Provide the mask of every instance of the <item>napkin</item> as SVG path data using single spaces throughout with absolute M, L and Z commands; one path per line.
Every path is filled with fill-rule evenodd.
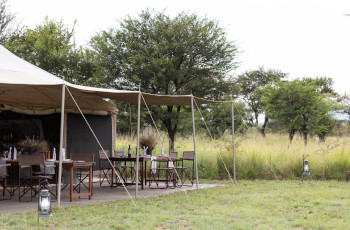
M 56 160 L 56 148 L 54 146 L 53 150 L 53 154 L 52 159 L 55 160 Z
M 169 169 L 170 168 L 174 168 L 174 166 L 173 161 L 169 161 L 168 164 Z
M 17 151 L 16 147 L 14 147 L 13 160 L 17 160 Z
M 116 164 L 115 164 L 118 169 L 121 170 L 121 162 L 119 161 L 117 161 Z
M 155 174 L 156 172 L 156 165 L 157 161 L 156 163 L 156 158 L 157 157 L 153 156 L 151 158 L 151 165 L 152 173 Z
M 143 155 L 146 155 L 147 153 L 148 146 L 146 147 L 147 146 L 143 146 Z
M 12 158 L 12 147 L 10 147 L 8 155 L 8 159 L 11 160 Z
M 62 148 L 62 161 L 65 161 L 66 159 L 66 155 L 65 150 L 66 149 Z
M 126 146 L 124 145 L 122 150 L 123 152 L 123 157 L 127 156 L 126 155 Z

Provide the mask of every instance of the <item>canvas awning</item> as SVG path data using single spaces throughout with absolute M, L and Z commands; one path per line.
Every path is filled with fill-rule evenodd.
M 43 114 L 45 110 L 59 112 L 61 103 L 61 91 L 63 83 L 67 86 L 83 111 L 91 114 L 99 114 L 103 111 L 114 112 L 116 109 L 115 105 L 104 99 L 109 99 L 137 104 L 139 91 L 131 91 L 97 88 L 77 85 L 69 83 L 35 66 L 16 56 L 2 46 L 0 46 L 0 104 L 6 105 L 6 108 L 13 108 L 18 111 L 26 111 L 30 113 L 37 111 Z M 183 95 L 179 96 L 167 95 L 158 95 L 142 93 L 145 100 L 148 105 L 191 105 L 191 95 Z M 76 107 L 71 98 L 67 96 L 65 105 L 67 110 L 75 111 Z M 201 104 L 216 103 L 213 101 L 207 100 L 195 97 L 197 104 Z

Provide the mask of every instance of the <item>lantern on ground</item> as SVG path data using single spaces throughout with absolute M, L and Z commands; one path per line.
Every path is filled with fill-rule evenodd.
M 303 176 L 308 175 L 310 175 L 310 170 L 309 161 L 304 159 L 306 158 L 304 156 L 303 159 Z
M 51 209 L 51 199 L 49 191 L 46 189 L 41 189 L 40 192 L 38 202 L 38 216 L 41 217 L 50 217 L 52 216 Z

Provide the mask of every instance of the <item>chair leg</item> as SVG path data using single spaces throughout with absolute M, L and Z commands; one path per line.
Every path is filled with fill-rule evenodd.
M 8 179 L 4 178 L 2 188 L 3 186 L 3 196 L 5 197 L 6 190 L 7 184 L 7 180 Z

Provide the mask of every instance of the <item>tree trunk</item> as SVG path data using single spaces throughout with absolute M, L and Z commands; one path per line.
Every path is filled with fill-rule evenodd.
M 306 127 L 306 125 L 304 125 L 303 124 L 302 129 L 304 140 L 304 145 L 307 146 L 307 137 L 308 133 Z
M 291 129 L 289 132 L 289 136 L 290 144 L 292 141 L 296 130 L 295 129 Z
M 319 134 L 318 133 L 319 140 L 321 143 L 325 142 L 325 135 Z
M 167 106 L 167 113 L 168 113 L 165 119 L 161 119 L 167 130 L 169 139 L 169 151 L 174 151 L 174 146 L 175 136 L 177 131 L 178 123 L 178 117 L 180 112 L 181 106 L 177 106 L 176 113 L 175 111 L 176 115 L 175 116 L 171 116 L 171 115 L 173 111 L 173 106 Z
M 265 130 L 265 129 L 267 125 L 267 123 L 269 119 L 266 115 L 265 118 L 264 123 L 260 131 L 263 137 L 265 138 L 266 135 Z
M 257 113 L 255 113 L 255 125 L 257 129 L 259 125 L 258 122 L 258 118 L 259 114 Z
M 169 133 L 168 131 L 169 141 L 169 152 L 174 151 L 175 134 L 176 134 L 175 132 L 171 132 Z

